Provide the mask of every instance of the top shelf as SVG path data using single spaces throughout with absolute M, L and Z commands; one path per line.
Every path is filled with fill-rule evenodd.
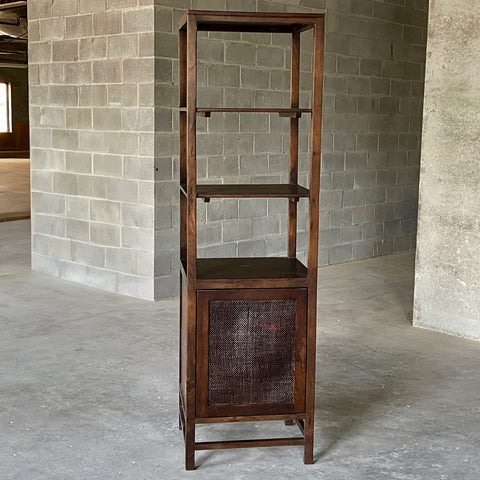
M 179 29 L 182 30 L 186 29 L 187 21 L 189 17 L 197 19 L 197 30 L 202 31 L 248 32 L 277 33 L 289 33 L 307 30 L 313 28 L 316 23 L 324 18 L 324 14 L 279 13 L 265 12 L 233 12 L 202 10 L 190 10 L 184 14 L 179 23 Z
M 210 117 L 212 113 L 258 113 L 273 114 L 277 113 L 280 117 L 299 118 L 301 117 L 303 113 L 312 113 L 312 109 L 308 108 L 246 108 L 238 107 L 240 108 L 222 107 L 203 107 L 199 108 L 196 108 L 197 116 Z M 178 109 L 182 112 L 186 112 L 186 107 L 181 107 Z

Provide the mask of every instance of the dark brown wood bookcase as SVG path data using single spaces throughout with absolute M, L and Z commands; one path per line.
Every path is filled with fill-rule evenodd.
M 304 463 L 313 464 L 317 279 L 322 88 L 323 84 L 324 14 L 300 14 L 200 11 L 188 11 L 179 23 L 180 126 L 180 293 L 180 424 L 185 440 L 185 466 L 187 470 L 195 469 L 195 451 L 228 448 L 304 445 Z M 197 108 L 197 31 L 254 32 L 270 32 L 291 34 L 290 108 Z M 196 116 L 211 116 L 218 112 L 241 112 L 276 113 L 290 121 L 289 183 L 270 185 L 196 185 Z M 279 258 L 197 258 L 197 200 L 228 197 L 251 198 L 288 198 L 288 256 Z M 300 432 L 298 436 L 252 440 L 196 442 L 195 429 L 198 424 L 208 423 L 282 420 L 288 425 L 298 425 Z M 313 87 L 311 108 L 299 108 L 300 46 L 301 33 L 313 28 Z M 299 117 L 311 113 L 310 173 L 308 189 L 298 185 L 298 155 Z M 308 261 L 306 267 L 296 257 L 297 221 L 297 201 L 304 197 L 309 199 L 308 237 Z

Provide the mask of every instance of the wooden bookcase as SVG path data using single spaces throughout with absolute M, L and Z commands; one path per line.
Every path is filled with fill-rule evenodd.
M 185 439 L 185 466 L 187 470 L 195 469 L 195 451 L 229 448 L 304 445 L 304 463 L 313 464 L 317 280 L 322 90 L 323 86 L 324 14 L 300 14 L 200 11 L 188 11 L 179 23 L 180 129 L 180 362 L 180 425 Z M 290 108 L 197 108 L 197 31 L 254 32 L 270 32 L 291 34 Z M 213 185 L 196 185 L 196 116 L 208 117 L 219 112 L 238 112 L 277 113 L 290 122 L 289 184 Z M 197 201 L 228 197 L 245 198 L 288 198 L 288 256 L 279 258 L 197 258 Z M 259 440 L 237 440 L 218 442 L 196 442 L 195 437 L 196 424 L 210 423 L 282 420 L 287 425 L 299 425 L 300 436 Z M 301 33 L 313 28 L 313 87 L 311 108 L 299 108 L 300 46 Z M 310 170 L 308 189 L 298 185 L 298 157 L 299 117 L 311 113 Z M 309 205 L 308 236 L 308 261 L 306 267 L 296 257 L 297 221 L 297 201 L 307 197 Z

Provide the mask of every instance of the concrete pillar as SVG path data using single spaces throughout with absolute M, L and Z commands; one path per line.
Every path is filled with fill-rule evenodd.
M 420 196 L 414 310 L 414 325 L 473 339 L 480 340 L 480 106 L 480 83 L 478 77 L 480 66 L 480 3 L 455 0 L 431 0 L 430 5 L 426 73 L 423 134 L 420 185 Z
M 29 31 L 32 205 L 32 269 L 111 291 L 148 299 L 154 299 L 154 1 L 106 0 L 36 0 L 28 3 Z

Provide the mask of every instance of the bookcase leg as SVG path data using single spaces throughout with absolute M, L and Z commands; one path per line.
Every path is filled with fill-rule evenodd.
M 187 423 L 185 431 L 185 470 L 195 470 L 195 427 Z
M 307 416 L 305 423 L 305 435 L 304 458 L 304 464 L 314 464 L 313 456 L 313 452 L 314 430 L 313 419 L 311 416 Z

